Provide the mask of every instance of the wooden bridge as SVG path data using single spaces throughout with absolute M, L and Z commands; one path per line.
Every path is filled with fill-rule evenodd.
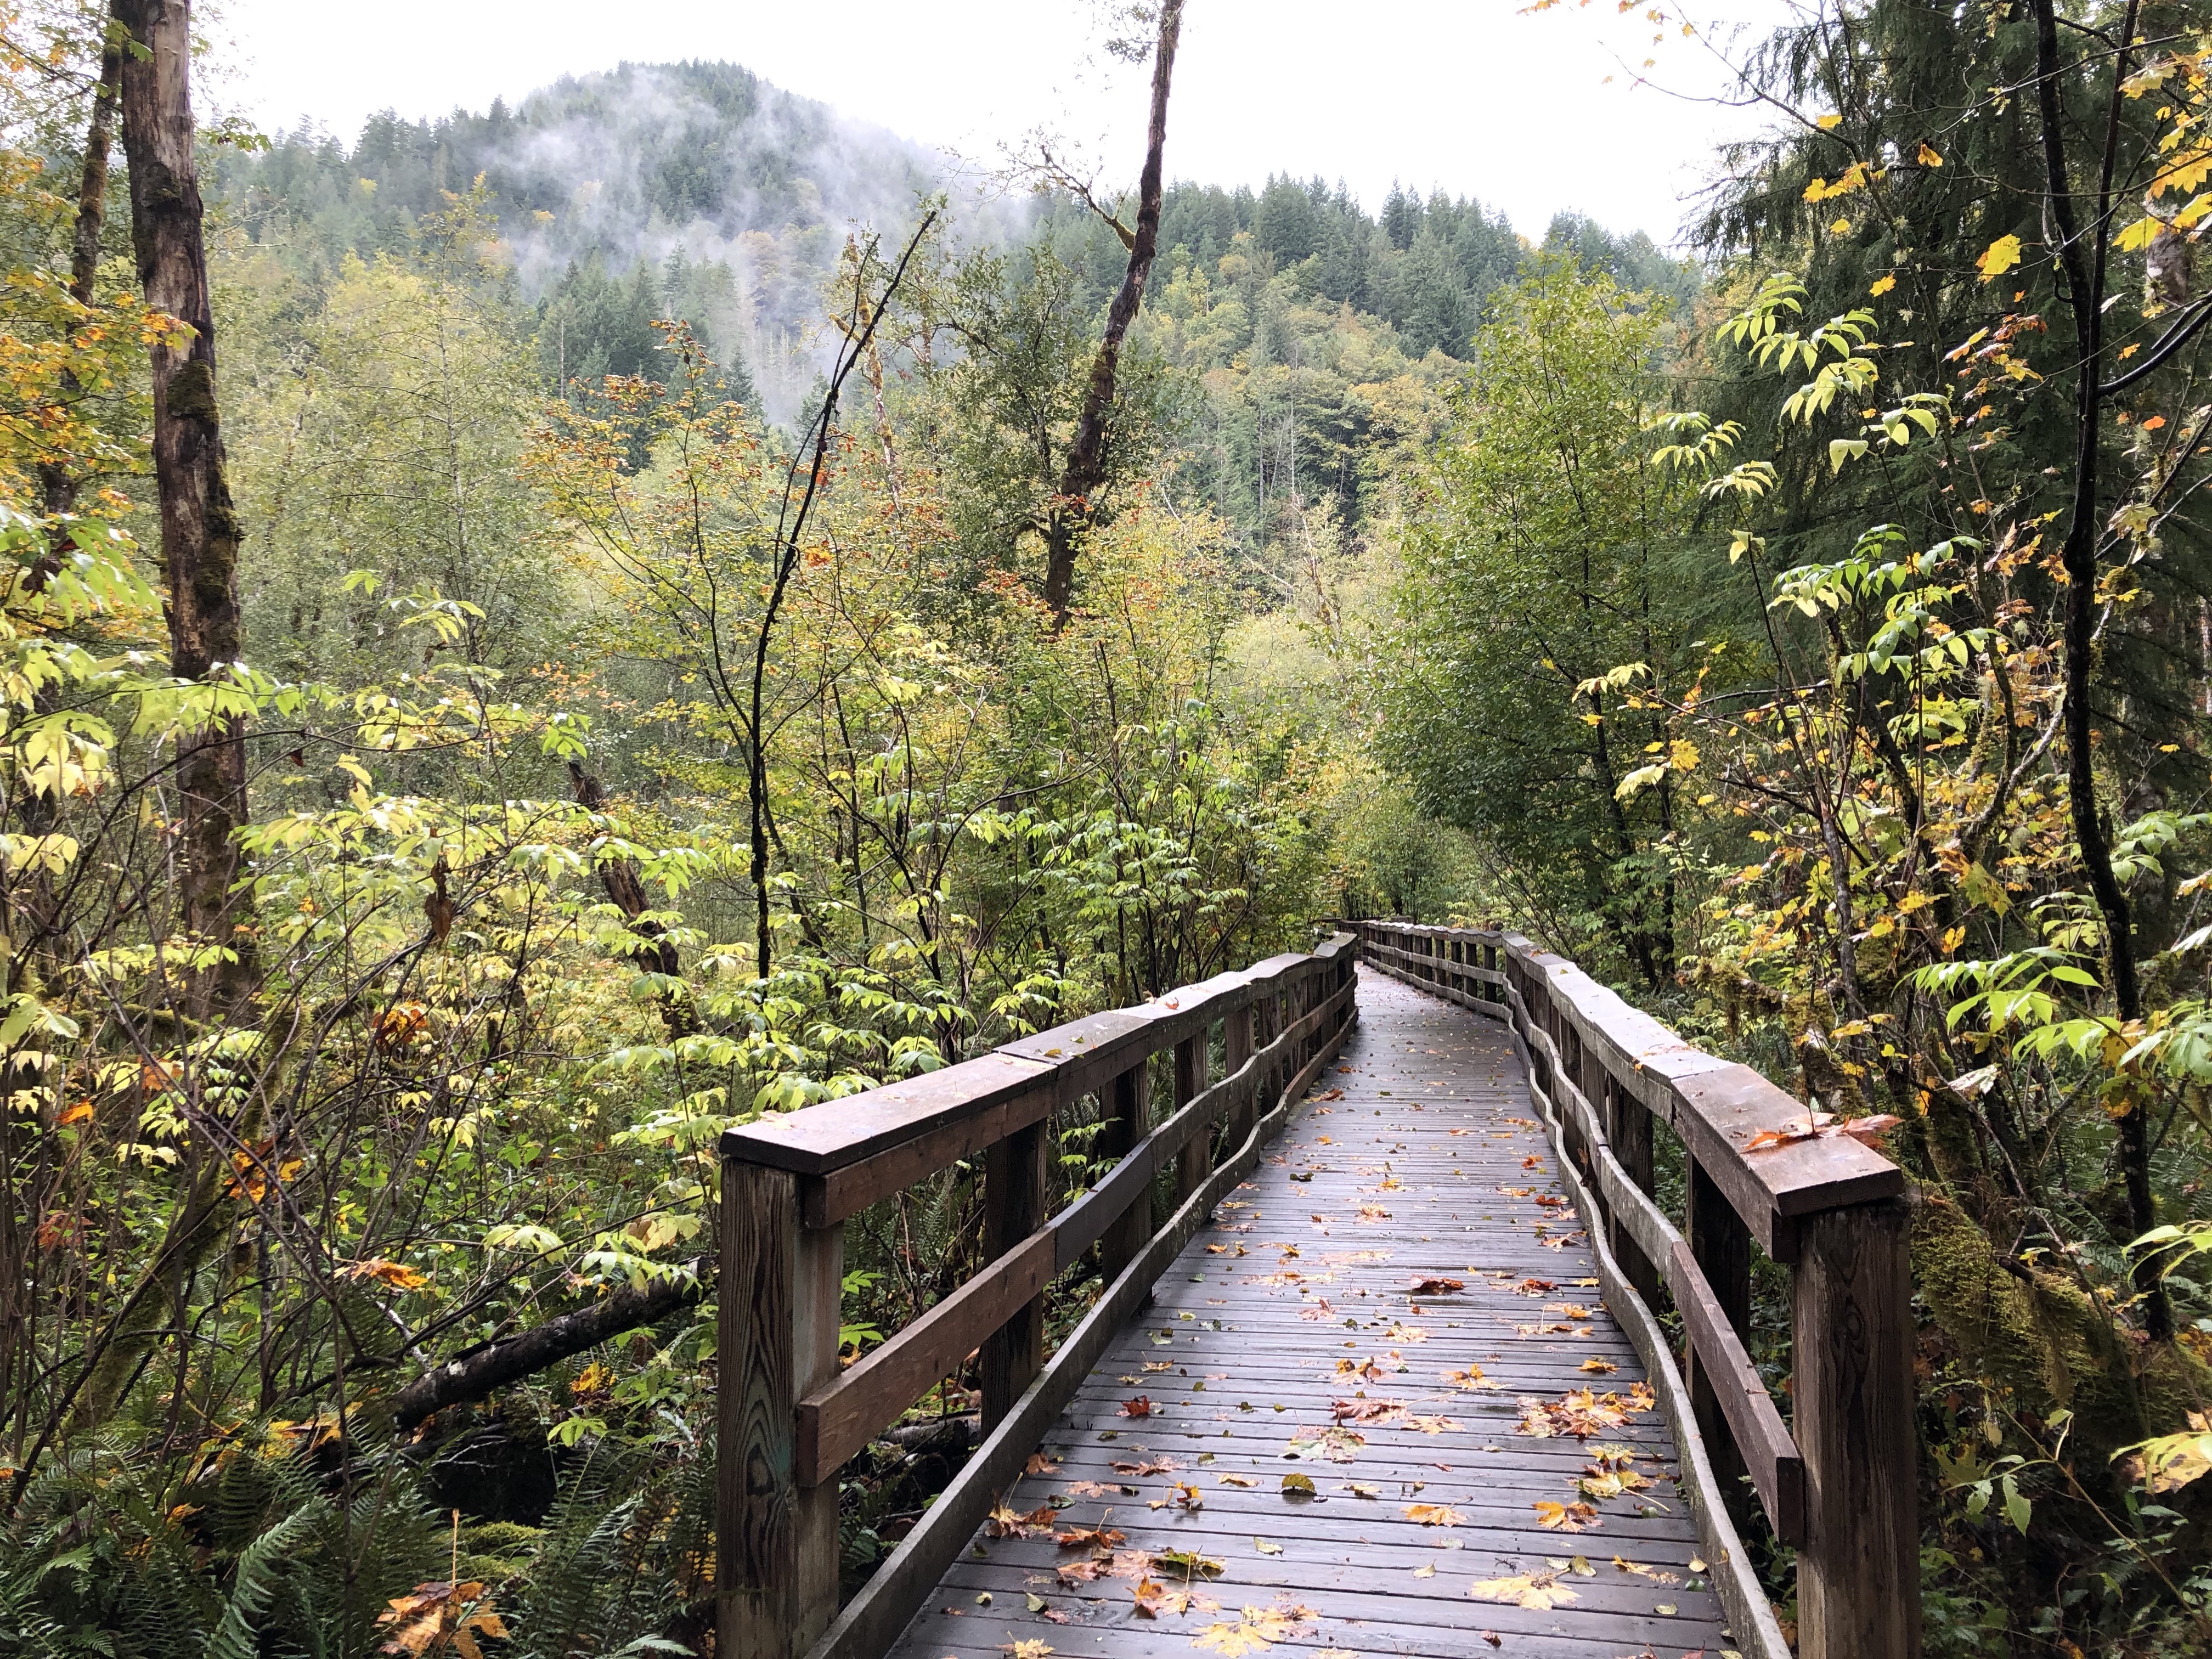
M 1902 1171 L 1852 1139 L 1810 1133 L 1807 1108 L 1753 1072 L 1696 1050 L 1565 962 L 1511 933 L 1356 921 L 1316 948 L 1048 1031 L 919 1079 L 730 1130 L 722 1140 L 718 1645 L 725 1659 L 959 1659 L 1265 1654 L 1619 1659 L 1704 1653 L 1785 1659 L 1791 1647 L 1732 1517 L 1754 1502 L 1795 1559 L 1795 1650 L 1804 1659 L 1910 1659 L 1920 1648 L 1910 1307 Z M 987 1262 L 955 1291 L 854 1364 L 838 1361 L 843 1223 L 960 1161 L 983 1165 Z M 951 1483 L 849 1602 L 838 1606 L 838 1470 L 971 1358 L 980 1371 L 984 1438 Z M 1753 1244 L 1792 1276 L 1788 1421 L 1746 1355 Z M 1055 1212 L 1045 1161 L 1050 1126 L 1103 1120 L 1112 1171 Z M 1094 1253 L 1103 1291 L 1048 1357 L 1043 1292 Z M 1674 1217 L 1654 1197 L 1657 1146 L 1671 1136 L 1682 1182 Z

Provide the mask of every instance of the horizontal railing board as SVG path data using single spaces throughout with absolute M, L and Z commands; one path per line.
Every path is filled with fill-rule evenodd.
M 812 1486 L 829 1477 L 940 1379 L 953 1373 L 987 1336 L 1006 1322 L 1014 1311 L 1041 1292 L 1054 1274 L 1056 1251 L 1049 1233 L 1031 1234 L 832 1381 L 799 1401 L 795 1478 L 800 1486 Z
M 825 1175 L 931 1132 L 956 1119 L 979 1114 L 1053 1076 L 1053 1066 L 995 1051 L 921 1076 L 793 1112 L 772 1114 L 726 1131 L 719 1141 L 721 1156 L 808 1175 Z
M 832 1226 L 882 1198 L 902 1190 L 958 1160 L 981 1152 L 1010 1133 L 1048 1116 L 1061 1103 L 1059 1073 L 1048 1068 L 1036 1073 L 1030 1086 L 985 1105 L 970 1115 L 962 1114 L 874 1154 L 817 1176 L 801 1176 L 801 1213 L 804 1224 L 813 1227 Z
M 1678 1240 L 1668 1261 L 1668 1279 L 1692 1346 L 1778 1538 L 1785 1544 L 1797 1545 L 1804 1540 L 1804 1466 L 1801 1453 L 1686 1242 Z
M 1284 953 L 1248 969 L 1172 991 L 1137 1008 L 1110 1011 L 1062 1024 L 940 1070 L 790 1113 L 773 1114 L 723 1133 L 720 1155 L 821 1178 L 932 1137 L 933 1149 L 951 1148 L 937 1168 L 992 1143 L 1000 1134 L 988 1123 L 965 1132 L 955 1127 L 1035 1089 L 1048 1090 L 1050 1097 L 1026 1122 L 1090 1092 L 1156 1052 L 1195 1035 L 1220 1018 L 1329 968 L 1355 942 L 1348 935 L 1322 942 L 1312 953 Z M 816 1194 L 813 1212 L 829 1222 L 865 1207 L 853 1194 L 880 1183 L 865 1180 Z M 884 1191 L 912 1183 L 894 1178 L 911 1160 L 896 1160 L 884 1166 Z

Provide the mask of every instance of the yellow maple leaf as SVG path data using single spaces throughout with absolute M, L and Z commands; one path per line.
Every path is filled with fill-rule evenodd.
M 1553 1573 L 1508 1577 L 1477 1581 L 1470 1586 L 1469 1594 L 1476 1599 L 1508 1603 L 1541 1612 L 1579 1599 L 1574 1591 L 1558 1585 Z
M 2007 234 L 1994 240 L 1976 262 L 1984 281 L 1992 280 L 2015 267 L 2020 263 L 2022 244 L 2017 234 Z
M 1817 118 L 1817 125 L 1822 131 L 1832 131 L 1840 125 L 1842 117 L 1837 113 L 1823 114 Z
M 1893 274 L 1886 274 L 1875 281 L 1869 288 L 1870 295 L 1878 297 L 1893 290 L 1896 286 L 1896 278 Z
M 1920 165 L 1929 167 L 1941 167 L 1943 164 L 1942 157 L 1932 147 L 1923 142 L 1918 147 L 1917 159 Z
M 1404 1507 L 1405 1517 L 1423 1526 L 1454 1527 L 1461 1523 L 1462 1516 L 1448 1504 L 1414 1504 Z

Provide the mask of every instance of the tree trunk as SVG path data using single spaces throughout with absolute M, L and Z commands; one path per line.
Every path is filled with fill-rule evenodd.
M 101 240 L 105 228 L 105 211 L 114 116 L 124 53 L 111 28 L 94 91 L 80 179 L 80 193 L 74 233 L 69 293 L 79 306 L 88 306 L 93 297 Z M 50 517 L 69 513 L 73 508 L 80 481 L 58 462 L 41 468 L 45 510 Z M 64 376 L 64 389 L 76 390 L 74 376 Z
M 156 343 L 150 349 L 155 464 L 173 675 L 201 682 L 238 662 L 243 641 L 237 568 L 240 531 L 228 487 L 218 420 L 215 353 L 189 85 L 190 0 L 113 0 L 113 15 L 130 37 L 120 70 L 120 100 L 138 276 L 149 305 L 190 326 L 191 337 Z M 234 833 L 248 821 L 244 718 L 234 714 L 181 735 L 177 776 L 184 805 L 179 884 L 183 926 L 202 939 L 233 947 L 238 957 L 198 975 L 194 1000 L 202 1005 L 234 1002 L 252 978 L 251 936 L 237 929 L 250 901 L 233 892 L 240 863 Z
M 2063 719 L 2068 747 L 2070 815 L 2087 882 L 2105 921 L 2115 1012 L 2124 1023 L 2141 1018 L 2142 1004 L 2130 903 L 2112 868 L 2110 840 L 2096 799 L 2093 701 L 2100 536 L 2100 478 L 2104 360 L 2103 314 L 2120 107 L 2137 14 L 2135 0 L 2126 7 L 2094 206 L 2096 216 L 2085 234 L 2077 225 L 2075 185 L 2065 154 L 2059 94 L 2061 71 L 2053 0 L 2037 0 L 2038 96 L 2050 217 L 2059 234 L 2058 258 L 2075 327 L 2077 444 L 2073 491 L 2061 560 L 2065 572 Z M 2115 1124 L 2131 1229 L 2137 1237 L 2149 1231 L 2156 1220 L 2149 1176 L 2148 1103 L 2137 1097 Z M 2133 1269 L 2149 1334 L 2161 1340 L 2172 1335 L 2172 1311 L 2154 1255 L 2139 1255 Z
M 1116 394 L 1119 356 L 1126 333 L 1137 313 L 1156 251 L 1163 196 L 1163 151 L 1173 63 L 1178 40 L 1182 0 L 1162 0 L 1155 58 L 1146 155 L 1139 182 L 1138 210 L 1125 278 L 1113 301 L 1098 353 L 1095 356 L 1077 431 L 1046 526 L 1048 560 L 1043 591 L 1055 630 L 1064 625 L 1072 604 L 1077 538 L 1093 520 L 1097 496 L 1109 475 L 1109 419 Z
M 633 959 L 642 971 L 655 972 L 672 979 L 680 975 L 680 958 L 678 948 L 659 923 L 641 918 L 652 908 L 635 862 L 625 859 L 599 861 L 597 867 L 604 892 L 623 912 L 629 932 L 641 943 Z M 597 814 L 605 811 L 605 792 L 600 780 L 572 760 L 568 765 L 574 799 L 586 811 Z M 690 1002 L 676 992 L 664 992 L 659 999 L 662 1015 L 672 1038 L 684 1036 L 696 1028 Z

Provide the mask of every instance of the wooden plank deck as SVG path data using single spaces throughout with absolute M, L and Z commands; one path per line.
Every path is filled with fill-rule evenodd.
M 1358 1030 L 1255 1174 L 1160 1280 L 1153 1306 L 1118 1339 L 1046 1441 L 1045 1457 L 1004 1501 L 1017 1516 L 1056 1509 L 1057 1519 L 980 1533 L 894 1649 L 899 1659 L 1038 1658 L 1037 1643 L 1058 1655 L 1321 1654 L 1610 1659 L 1710 1653 L 1732 1647 L 1672 1473 L 1675 1449 L 1657 1412 L 1635 1409 L 1644 1374 L 1632 1347 L 1600 1303 L 1586 1239 L 1564 1201 L 1504 1027 L 1363 970 Z M 1620 1421 L 1580 1437 L 1522 1431 L 1584 1389 Z M 1650 1484 L 1595 1500 L 1577 1486 L 1609 1457 Z M 1547 1528 L 1547 1506 L 1581 1504 L 1580 1532 Z M 1218 1565 L 1186 1578 L 1161 1556 L 1190 1551 Z M 1055 1538 L 1103 1528 L 1125 1535 L 1106 1547 Z M 1458 1291 L 1417 1291 L 1430 1279 L 1460 1280 Z M 1290 1475 L 1310 1480 L 1311 1497 L 1285 1492 Z

